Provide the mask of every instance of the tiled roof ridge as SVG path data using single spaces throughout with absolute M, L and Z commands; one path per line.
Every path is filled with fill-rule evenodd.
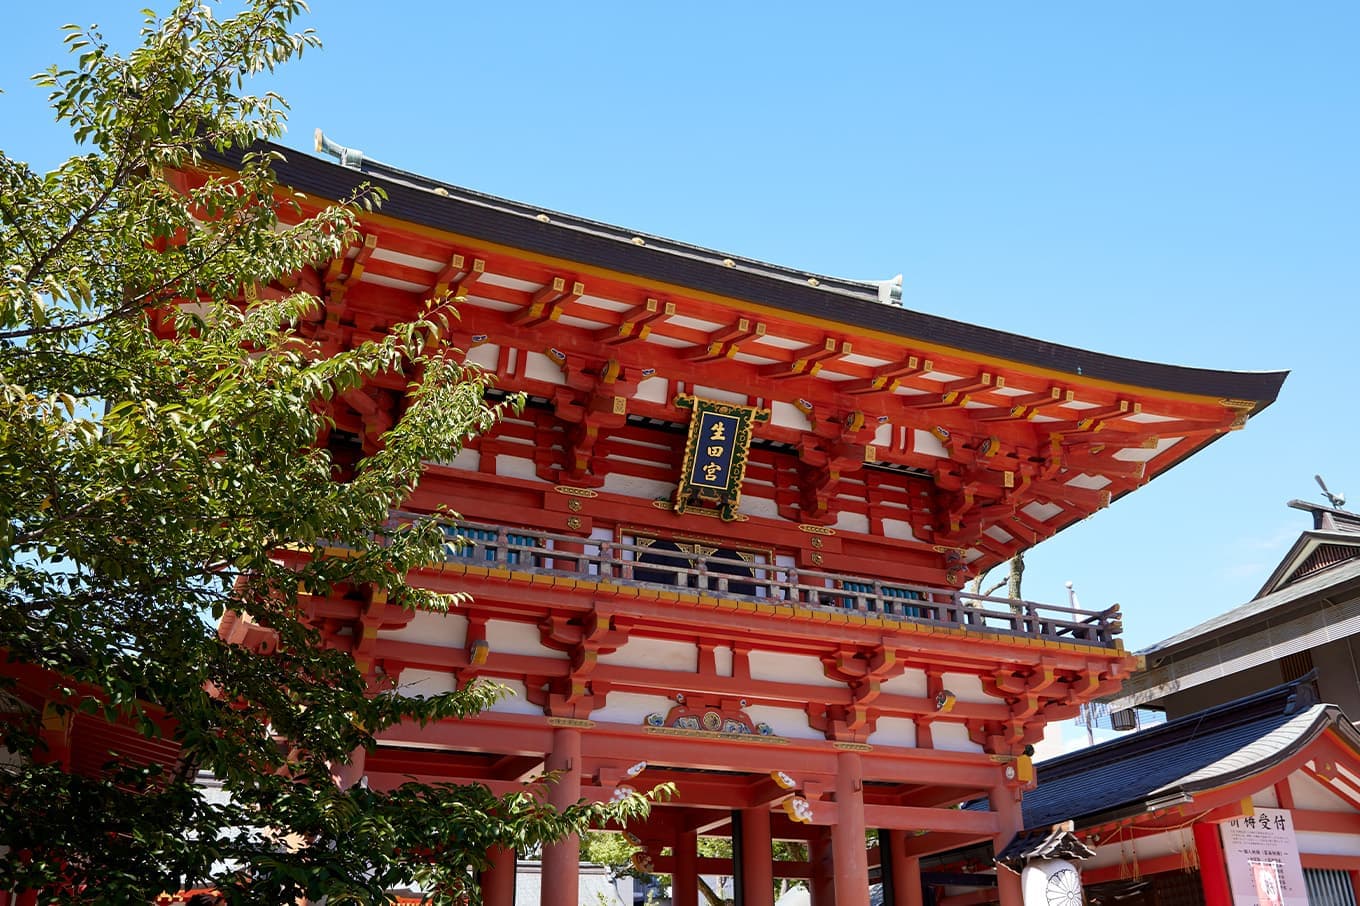
M 1127 736 L 1116 738 L 1094 746 L 1037 763 L 1036 767 L 1041 783 L 1115 763 L 1158 748 L 1168 739 L 1185 740 L 1187 727 L 1191 729 L 1192 738 L 1200 725 L 1208 725 L 1216 732 L 1255 721 L 1267 716 L 1286 714 L 1298 691 L 1315 674 L 1309 673 L 1303 677 L 1231 702 L 1206 709 Z
M 262 142 L 244 149 L 204 149 L 201 159 L 210 164 L 237 167 L 248 153 L 278 155 L 272 163 L 280 183 L 325 200 L 348 197 L 364 184 L 380 184 L 387 192 L 382 214 L 455 234 L 475 232 L 479 239 L 554 258 L 590 262 L 593 266 L 740 301 L 776 306 L 794 315 L 834 321 L 842 325 L 973 354 L 983 354 L 1009 362 L 1147 389 L 1254 402 L 1253 416 L 1275 401 L 1288 371 L 1226 370 L 1153 362 L 1056 343 L 930 313 L 882 303 L 879 282 L 829 277 L 660 238 L 650 243 L 643 235 L 564 214 L 556 223 L 551 214 L 539 208 L 474 192 L 390 168 L 387 173 L 375 165 L 368 171 L 327 161 L 279 144 Z

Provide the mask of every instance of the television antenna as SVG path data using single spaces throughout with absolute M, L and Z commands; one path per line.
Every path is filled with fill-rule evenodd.
M 1328 488 L 1323 479 L 1320 475 L 1315 475 L 1315 480 L 1321 488 L 1323 495 L 1329 502 L 1334 509 L 1341 509 L 1345 503 L 1345 497 L 1344 493 L 1338 494 L 1333 494 Z

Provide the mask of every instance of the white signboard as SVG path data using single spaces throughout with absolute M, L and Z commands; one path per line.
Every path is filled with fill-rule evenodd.
M 1286 810 L 1258 808 L 1253 816 L 1235 819 L 1219 825 L 1225 853 L 1228 875 L 1234 906 L 1308 906 L 1305 882 L 1290 812 Z

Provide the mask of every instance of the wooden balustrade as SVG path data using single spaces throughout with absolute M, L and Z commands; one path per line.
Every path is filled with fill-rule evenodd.
M 492 563 L 517 572 L 559 574 L 627 584 L 633 583 L 699 590 L 710 594 L 813 608 L 860 611 L 923 624 L 957 626 L 1055 641 L 1078 642 L 1112 649 L 1122 628 L 1118 604 L 1099 612 L 863 576 L 804 568 L 683 550 L 671 545 L 661 550 L 653 538 L 639 543 L 599 539 L 482 523 L 461 521 L 446 524 L 449 557 Z M 417 517 L 400 513 L 399 521 Z

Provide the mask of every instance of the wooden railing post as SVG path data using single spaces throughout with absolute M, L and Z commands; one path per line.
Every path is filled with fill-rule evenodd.
M 1123 628 L 1118 605 L 1097 611 L 973 594 L 963 589 L 919 586 L 881 576 L 868 576 L 779 565 L 777 557 L 767 563 L 749 564 L 745 559 L 714 558 L 706 553 L 680 551 L 664 552 L 663 561 L 643 566 L 672 578 L 674 587 L 691 587 L 721 595 L 734 595 L 750 581 L 759 594 L 797 606 L 828 606 L 875 612 L 905 620 L 910 619 L 1004 632 L 1057 641 L 1075 641 L 1112 648 Z M 485 523 L 460 521 L 447 523 L 448 542 L 455 544 L 460 534 L 478 536 L 468 550 L 455 550 L 452 556 L 515 565 L 518 571 L 550 569 L 592 575 L 600 578 L 636 581 L 637 557 L 646 551 L 643 547 L 625 542 Z M 392 525 L 427 516 L 396 512 Z

